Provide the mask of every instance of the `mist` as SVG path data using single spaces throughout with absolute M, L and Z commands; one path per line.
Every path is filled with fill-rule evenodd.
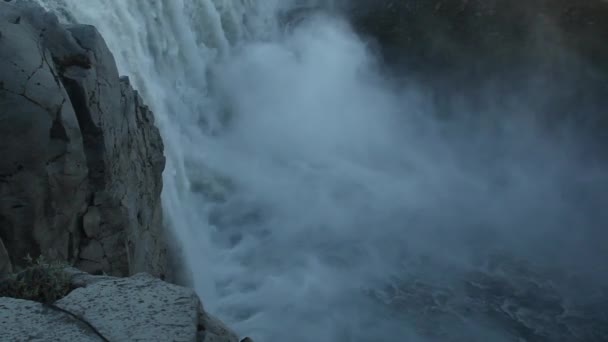
M 144 38 L 84 8 L 75 0 L 65 6 L 75 17 L 96 23 L 118 56 L 119 67 L 134 77 L 158 118 L 169 155 L 163 196 L 168 225 L 173 229 L 185 259 L 186 272 L 207 308 L 256 341 L 477 341 L 556 340 L 581 311 L 587 325 L 569 336 L 590 336 L 604 322 L 595 310 L 601 305 L 596 296 L 608 284 L 606 238 L 608 183 L 601 146 L 588 130 L 566 120 L 547 120 L 553 104 L 564 98 L 559 84 L 542 81 L 549 76 L 540 70 L 512 78 L 508 85 L 500 82 L 463 82 L 445 76 L 439 89 L 408 65 L 390 66 L 376 42 L 360 32 L 337 6 L 325 11 L 321 1 L 315 9 L 277 21 L 278 10 L 293 9 L 292 4 L 272 2 L 240 6 L 228 1 L 189 2 L 148 8 L 157 16 L 153 25 L 139 9 L 113 3 L 121 14 L 133 22 L 147 23 L 149 35 Z M 250 13 L 247 25 L 238 22 L 239 15 Z M 573 116 L 588 109 L 579 106 Z
M 226 300 L 237 308 L 245 300 L 257 308 L 241 323 L 244 330 L 256 331 L 270 317 L 281 317 L 282 333 L 259 331 L 270 340 L 309 340 L 313 330 L 317 340 L 401 340 L 400 334 L 414 331 L 405 320 L 387 319 L 394 327 L 378 326 L 377 331 L 369 326 L 380 314 L 390 315 L 367 300 L 365 290 L 402 286 L 410 273 L 434 286 L 456 286 L 483 261 L 496 254 L 543 269 L 567 273 L 577 270 L 593 286 L 604 282 L 603 226 L 607 218 L 598 206 L 604 203 L 607 183 L 600 163 L 585 157 L 584 145 L 578 143 L 576 132 L 565 127 L 548 130 L 536 116 L 537 103 L 508 99 L 512 94 L 492 93 L 489 88 L 477 104 L 465 101 L 451 111 L 459 114 L 445 121 L 425 89 L 403 85 L 383 73 L 378 55 L 343 19 L 321 14 L 306 18 L 271 42 L 244 44 L 215 69 L 218 95 L 228 114 L 227 128 L 218 139 L 223 147 L 210 155 L 208 163 L 234 182 L 239 194 L 216 206 L 217 239 L 229 241 L 229 252 L 252 273 L 248 278 L 231 282 Z M 483 323 L 473 322 L 463 334 L 483 341 L 500 333 L 482 328 Z M 234 215 L 255 202 L 255 216 L 245 210 L 236 223 Z M 544 101 L 554 95 L 541 89 L 533 95 Z M 242 288 L 247 288 L 252 298 L 247 300 Z M 299 334 L 303 321 L 308 329 Z

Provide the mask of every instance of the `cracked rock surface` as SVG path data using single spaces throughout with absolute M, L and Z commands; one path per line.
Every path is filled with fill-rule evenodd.
M 0 137 L 0 274 L 20 265 L 27 254 L 40 255 L 67 261 L 88 272 L 121 276 L 143 272 L 162 277 L 166 270 L 166 237 L 163 231 L 160 201 L 164 164 L 163 145 L 152 114 L 126 78 L 120 78 L 114 59 L 103 39 L 94 27 L 85 25 L 66 25 L 59 23 L 55 16 L 34 5 L 24 2 L 2 2 L 0 6 Z
M 30 301 L 8 298 L 0 298 L 0 329 L 3 333 L 2 339 L 13 341 L 111 341 L 142 341 L 151 342 L 158 341 L 239 342 L 238 337 L 221 323 L 206 313 L 199 299 L 191 289 L 167 283 L 145 273 L 141 273 L 128 278 L 118 278 L 106 276 L 95 276 L 73 269 L 65 269 L 71 277 L 72 286 L 79 287 L 52 305 L 45 305 Z
M 94 342 L 103 340 L 76 319 L 62 312 L 54 310 L 40 303 L 19 299 L 3 297 L 0 300 L 0 327 L 3 333 L 3 339 L 10 341 L 71 341 Z

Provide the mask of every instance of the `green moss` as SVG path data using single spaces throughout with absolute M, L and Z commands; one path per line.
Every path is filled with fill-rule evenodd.
M 0 281 L 0 297 L 9 297 L 35 301 L 45 303 L 52 303 L 68 294 L 71 290 L 69 277 L 64 271 L 66 264 L 59 262 L 52 262 L 48 261 L 42 256 L 35 261 L 29 255 L 26 259 L 28 266 L 19 271 L 9 275 Z

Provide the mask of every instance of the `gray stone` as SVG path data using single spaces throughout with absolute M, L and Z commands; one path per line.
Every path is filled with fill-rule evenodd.
M 73 291 L 52 305 L 44 305 L 34 302 L 9 298 L 0 298 L 0 339 L 14 341 L 26 340 L 41 341 L 98 341 L 100 336 L 110 341 L 140 341 L 239 342 L 238 336 L 217 319 L 205 312 L 197 295 L 190 289 L 167 283 L 144 273 L 127 278 L 119 278 L 107 276 L 95 276 L 70 267 L 64 270 L 69 277 Z
M 89 159 L 89 178 L 93 195 L 101 218 L 99 225 L 103 233 L 105 255 L 110 264 L 109 273 L 125 275 L 144 271 L 159 275 L 164 274 L 166 267 L 166 246 L 163 232 L 160 199 L 162 187 L 162 172 L 164 168 L 163 144 L 151 113 L 128 83 L 119 78 L 114 60 L 103 39 L 93 26 L 69 26 L 69 30 L 87 54 L 87 58 L 91 63 L 89 69 L 76 65 L 67 67 L 63 75 L 65 85 L 74 100 L 85 108 L 82 128 L 87 154 L 97 156 Z
M 164 282 L 147 274 L 140 274 L 127 278 L 117 278 L 91 283 L 83 288 L 76 289 L 67 296 L 56 303 L 58 307 L 69 311 L 89 322 L 104 336 L 111 341 L 195 341 L 197 334 L 199 299 L 192 290 Z
M 80 341 L 84 342 L 93 341 L 103 341 L 94 331 L 82 322 L 73 317 L 68 314 L 39 303 L 24 300 L 5 297 L 0 297 L 0 322 L 1 340 L 6 341 L 51 341 L 64 342 Z
M 95 276 L 72 267 L 68 267 L 64 269 L 64 271 L 70 279 L 70 284 L 72 288 L 76 288 L 85 287 L 98 282 L 102 281 L 111 280 L 115 277 L 105 276 Z
M 69 98 L 61 84 L 49 53 L 42 46 L 42 31 L 29 22 L 18 8 L 10 3 L 0 2 L 0 30 L 4 32 L 0 46 L 0 146 L 0 232 L 12 261 L 18 263 L 29 253 L 33 255 L 39 254 L 54 255 L 67 260 L 75 254 L 72 242 L 78 236 L 78 218 L 85 207 L 87 191 L 86 184 L 87 170 L 79 124 Z
M 162 142 L 152 114 L 126 78 L 120 78 L 113 56 L 98 31 L 93 26 L 61 24 L 54 15 L 32 3 L 22 2 L 0 2 L 0 134 L 3 138 L 0 143 L 0 234 L 10 260 L 18 265 L 28 253 L 35 257 L 40 254 L 70 262 L 87 271 L 123 276 L 145 271 L 157 276 L 165 275 L 167 266 L 167 239 L 162 222 L 160 198 L 165 161 Z
M 81 249 L 80 258 L 87 260 L 102 260 L 104 257 L 104 249 L 100 242 L 96 240 L 92 240 Z
M 83 217 L 83 226 L 84 232 L 88 238 L 95 238 L 100 236 L 101 232 L 101 216 L 100 212 L 98 208 L 94 206 L 90 206 L 87 211 Z

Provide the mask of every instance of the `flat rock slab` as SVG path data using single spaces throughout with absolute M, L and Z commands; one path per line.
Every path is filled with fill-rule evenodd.
M 82 288 L 76 289 L 67 296 L 56 303 L 57 306 L 74 314 L 90 323 L 106 338 L 111 341 L 197 341 L 197 335 L 199 299 L 192 290 L 167 283 L 146 274 L 139 274 L 129 278 L 118 278 L 94 283 Z
M 0 340 L 17 342 L 22 341 L 46 341 L 67 342 L 80 341 L 85 342 L 92 341 L 97 342 L 102 340 L 94 331 L 85 324 L 67 314 L 60 311 L 36 302 L 5 297 L 0 297 Z

